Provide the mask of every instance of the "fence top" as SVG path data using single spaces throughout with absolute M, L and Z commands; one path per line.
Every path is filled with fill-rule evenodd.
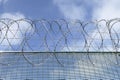
M 85 52 L 81 51 L 58 51 L 60 52 L 56 51 L 55 52 L 51 51 L 53 52 L 48 51 L 44 52 L 46 51 L 42 52 L 38 51 L 22 51 L 24 52 L 20 51 L 0 51 L 0 53 L 22 53 L 20 54 L 25 53 L 36 54 L 40 53 L 38 54 L 49 53 L 57 53 L 55 54 L 59 53 L 63 53 L 62 54 L 66 53 L 73 54 L 71 53 L 76 54 L 78 53 L 83 54 L 120 54 L 120 52 L 110 51 L 102 51 L 104 52 L 98 51 L 91 51 L 87 52 L 83 51 Z
M 44 53 L 50 52 L 48 53 L 68 53 L 66 52 L 75 53 L 99 53 L 97 52 L 101 53 L 105 52 L 106 53 L 119 53 L 120 49 L 120 29 L 119 24 L 120 26 L 120 19 L 118 18 L 109 20 L 101 19 L 103 20 L 89 21 L 72 20 L 70 21 L 62 19 L 58 20 L 53 20 L 49 21 L 44 19 L 36 20 L 24 19 L 14 20 L 6 18 L 7 19 L 0 19 L 0 51 L 3 52 L 19 52 L 17 53 L 24 52 Z

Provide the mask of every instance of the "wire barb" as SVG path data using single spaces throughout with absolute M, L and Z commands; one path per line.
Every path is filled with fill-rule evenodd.
M 4 53 L 23 53 L 19 56 L 23 55 L 24 59 L 29 63 L 33 65 L 38 65 L 42 63 L 36 63 L 35 63 L 29 59 L 29 55 L 25 53 L 31 53 L 35 55 L 38 53 L 49 53 L 50 58 L 51 57 L 54 57 L 61 66 L 64 66 L 62 62 L 58 59 L 57 53 L 87 53 L 88 58 L 91 63 L 93 64 L 93 62 L 90 56 L 90 53 L 119 53 L 120 49 L 120 25 L 120 20 L 119 18 L 108 20 L 103 19 L 98 21 L 91 21 L 87 22 L 78 20 L 72 21 L 68 21 L 63 19 L 57 20 L 49 21 L 45 19 L 38 20 L 24 19 L 15 20 L 6 18 L 4 19 L 0 19 L 0 46 L 1 54 Z M 119 65 L 118 60 L 118 56 L 116 56 L 117 65 Z M 0 63 L 0 64 L 7 65 L 9 64 Z M 48 60 L 49 57 L 44 59 Z M 40 61 L 43 63 L 44 61 Z

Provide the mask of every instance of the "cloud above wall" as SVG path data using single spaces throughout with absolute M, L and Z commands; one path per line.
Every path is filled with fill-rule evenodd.
M 4 4 L 9 0 L 0 0 L 0 4 L 3 3 Z
M 111 19 L 120 17 L 120 5 L 119 7 L 120 1 L 118 0 L 109 0 L 109 2 L 105 0 L 90 0 L 92 1 L 84 0 L 85 1 L 81 0 L 53 0 L 53 3 L 57 6 L 60 11 L 64 16 L 65 18 L 72 19 L 83 19 L 88 16 L 93 16 L 90 18 L 94 20 L 99 19 L 104 19 L 102 18 L 107 19 Z
M 53 0 L 53 2 L 58 8 L 64 16 L 65 18 L 74 19 L 81 19 L 79 20 L 83 19 L 84 20 L 86 16 L 91 16 L 91 20 L 99 20 L 104 19 L 108 20 L 116 18 L 120 18 L 120 5 L 119 7 L 120 1 L 118 0 L 109 0 L 109 2 L 105 0 L 91 0 L 90 2 L 87 0 L 82 1 L 84 0 Z M 102 26 L 99 26 L 99 30 L 95 28 L 94 29 L 92 28 L 90 29 L 93 29 L 92 32 L 90 32 L 88 39 L 87 37 L 88 43 L 91 43 L 91 41 L 93 46 L 97 45 L 95 44 L 100 45 L 101 41 L 100 42 L 101 37 L 101 35 L 104 40 L 104 44 L 106 45 L 110 45 L 114 44 L 110 41 L 110 35 L 108 29 L 108 27 L 104 21 L 102 23 L 102 21 L 98 24 Z M 80 41 L 76 42 L 78 43 L 69 46 L 70 50 L 73 50 L 78 51 L 82 49 L 77 47 L 74 46 L 79 46 L 79 44 L 81 44 L 84 45 L 84 43 L 82 44 L 82 42 Z M 120 25 L 119 21 L 118 23 L 116 23 L 113 27 L 111 31 L 112 31 L 112 33 L 118 32 L 119 33 L 120 28 L 119 23 Z M 113 46 L 108 46 L 108 48 L 103 50 L 114 50 L 116 49 L 113 49 Z M 62 49 L 64 50 L 69 50 L 66 48 L 66 47 Z M 112 36 L 114 35 L 115 37 L 113 38 L 116 38 L 116 36 L 115 34 L 112 34 Z M 90 38 L 94 38 L 94 40 L 90 40 Z M 93 48 L 90 48 L 90 50 L 93 50 Z M 111 23 L 110 25 L 111 26 L 113 23 Z M 93 27 L 91 26 L 86 26 L 89 27 Z M 112 21 L 114 22 L 116 20 Z
M 111 45 L 113 44 L 111 40 L 110 42 L 111 38 L 110 36 L 112 36 L 113 39 L 116 39 L 118 39 L 115 34 L 116 33 L 117 33 L 119 37 L 120 25 L 119 19 L 113 20 L 116 18 L 120 18 L 120 14 L 119 16 L 120 12 L 120 4 L 119 6 L 120 2 L 119 0 L 109 0 L 109 2 L 105 0 L 102 0 L 101 3 L 101 5 L 95 9 L 94 10 L 92 14 L 92 19 L 95 20 L 100 20 L 102 19 L 109 20 L 113 19 L 109 25 L 109 26 L 104 23 L 99 24 L 101 25 L 99 28 L 99 30 L 104 40 L 104 45 L 105 43 L 107 47 L 107 45 Z M 93 37 L 95 38 L 96 36 L 99 40 L 100 36 L 98 32 L 97 34 L 95 33 L 99 31 L 95 29 L 92 33 L 91 37 L 93 38 Z M 118 49 L 117 49 L 113 46 L 108 46 L 108 50 L 113 51 L 120 50 Z M 112 27 L 110 31 L 111 31 L 112 34 L 110 34 L 108 30 L 111 28 L 109 27 Z M 100 1 L 98 1 L 97 3 L 98 5 Z M 117 41 L 117 40 L 116 41 L 114 40 L 115 44 Z
M 85 18 L 86 14 L 86 12 L 84 6 L 80 5 L 77 5 L 77 2 L 80 2 L 77 0 L 53 0 L 53 3 L 58 7 L 61 12 L 65 17 L 65 18 L 70 19 L 81 19 Z M 81 0 L 81 2 L 82 2 L 82 1 Z
M 109 0 L 109 2 L 105 0 L 102 0 L 102 4 L 100 5 L 101 6 L 96 9 L 94 9 L 93 14 L 93 19 L 108 19 L 119 18 L 120 17 L 119 13 L 120 15 L 120 4 L 119 6 L 120 2 L 119 0 Z M 99 3 L 101 1 L 98 1 L 98 5 Z
M 6 49 L 6 46 L 8 46 L 7 49 L 8 47 L 11 48 L 11 46 L 16 45 L 21 45 L 22 40 L 23 42 L 24 35 L 26 32 L 25 32 L 30 26 L 30 24 L 26 22 L 23 20 L 24 21 L 20 20 L 22 21 L 17 21 L 17 24 L 14 20 L 24 19 L 26 17 L 21 13 L 4 13 L 0 15 L 1 20 L 2 21 L 6 23 L 4 24 L 1 22 L 0 23 L 1 27 L 0 28 L 2 29 L 1 32 L 1 36 L 0 40 L 1 44 L 0 49 L 3 50 L 5 50 L 3 48 L 5 47 Z M 30 31 L 26 31 L 28 32 Z M 6 19 L 7 18 L 9 19 Z

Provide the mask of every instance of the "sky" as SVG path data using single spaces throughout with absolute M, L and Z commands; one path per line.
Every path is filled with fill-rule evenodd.
M 119 18 L 120 10 L 119 5 L 120 1 L 118 0 L 111 0 L 108 2 L 105 0 L 97 1 L 99 0 L 91 0 L 91 2 L 90 2 L 87 0 L 48 0 L 38 0 L 34 1 L 30 0 L 0 0 L 0 17 L 3 18 L 9 18 L 17 20 L 18 19 L 25 18 L 33 20 L 38 20 L 42 19 L 51 20 L 57 20 L 62 19 L 74 21 L 75 20 L 80 20 L 85 22 L 90 21 L 105 19 L 108 20 L 116 18 Z M 92 37 L 99 38 L 97 37 L 101 35 L 95 32 L 99 32 L 95 29 L 97 28 L 92 27 L 90 27 L 94 25 L 95 24 L 90 25 L 87 25 L 90 30 L 92 31 L 90 35 L 90 37 Z M 13 38 L 12 34 L 15 34 L 15 37 L 20 38 L 22 39 L 23 37 L 20 32 L 17 32 L 17 35 L 15 30 L 11 32 L 9 31 L 7 35 L 9 36 L 9 38 Z M 105 26 L 101 27 L 100 28 L 100 32 L 104 31 L 107 34 L 102 34 L 103 38 L 107 38 L 105 37 L 108 36 L 109 32 L 106 30 L 105 23 L 103 22 L 99 23 Z M 22 31 L 24 30 L 28 30 L 26 29 L 29 28 L 24 26 L 29 26 L 29 23 L 21 21 L 21 27 L 20 27 Z M 11 43 L 11 45 L 18 45 L 23 40 L 11 40 L 9 39 L 9 40 Z M 69 39 L 73 41 L 69 42 L 71 43 L 69 47 L 73 50 L 79 50 L 79 47 L 78 49 L 71 46 L 74 46 L 74 41 L 71 39 Z M 16 24 L 13 24 L 10 30 L 15 29 L 17 29 Z M 119 26 L 116 26 L 115 24 L 114 29 L 116 31 L 118 31 L 120 29 Z M 2 45 L 8 45 L 8 42 L 4 40 L 2 43 L 4 44 Z M 3 33 L 1 40 L 4 38 L 5 32 L 1 32 Z M 6 48 L 0 46 L 1 47 L 0 50 L 5 50 Z M 73 24 L 69 26 L 74 26 L 70 29 L 72 30 L 75 26 Z M 75 36 L 78 33 L 74 33 L 76 31 L 72 31 Z M 39 34 L 42 34 L 47 33 L 43 30 L 44 31 Z M 78 40 L 77 43 L 78 44 L 82 41 Z M 58 35 L 54 36 L 57 38 L 60 36 Z M 55 31 L 56 28 L 54 24 L 54 26 L 53 25 Z M 63 50 L 66 50 L 66 48 L 63 48 Z M 1 25 L 5 25 L 3 24 L 1 23 Z M 50 43 L 51 45 L 51 42 L 47 42 Z M 32 44 L 32 43 L 33 42 L 29 43 Z M 83 44 L 85 43 L 80 43 Z M 118 25 L 120 24 L 116 24 Z M 25 33 L 24 31 L 23 33 Z M 108 37 L 107 39 L 109 39 Z M 53 37 L 53 34 L 52 35 Z M 93 44 L 94 46 L 94 43 Z
M 8 18 L 16 20 L 21 19 L 25 19 L 25 18 L 33 20 L 38 20 L 42 19 L 51 20 L 55 20 L 64 19 L 70 21 L 80 20 L 84 22 L 104 19 L 108 21 L 109 20 L 117 18 L 120 18 L 120 0 L 68 0 L 0 0 L 0 18 Z M 65 68 L 60 67 L 60 65 L 55 62 L 55 57 L 51 57 L 50 55 L 47 62 L 45 63 L 40 67 L 33 67 L 31 66 L 25 61 L 23 56 L 20 56 L 20 60 L 18 64 L 7 67 L 1 66 L 0 69 L 0 77 L 5 79 L 8 80 L 19 80 L 27 78 L 33 78 L 31 79 L 37 78 L 34 80 L 40 80 L 40 78 L 44 78 L 41 80 L 56 80 L 60 78 L 66 78 L 66 80 L 77 80 L 84 79 L 88 77 L 94 80 L 93 78 L 98 79 L 103 77 L 105 79 L 110 79 L 115 78 L 115 80 L 119 80 L 119 74 L 120 70 L 116 64 L 116 59 L 114 55 L 107 55 L 111 57 L 111 59 L 110 60 L 106 58 L 106 55 L 104 57 L 98 56 L 91 56 L 91 59 L 97 63 L 96 66 L 91 65 L 90 62 L 87 62 L 88 64 L 81 62 L 81 59 L 88 61 L 88 57 L 82 55 L 84 58 L 76 59 L 77 55 L 75 56 L 74 60 L 70 60 L 71 56 L 68 57 L 68 62 L 67 62 L 65 57 L 69 55 L 59 56 L 61 60 L 62 58 L 64 63 L 74 64 L 71 66 L 66 65 Z M 0 28 L 4 28 L 2 32 L 1 38 L 0 41 L 2 44 L 0 45 L 0 49 L 1 51 L 8 50 L 13 50 L 18 51 L 22 49 L 20 46 L 24 41 L 23 37 L 25 33 L 27 36 L 33 35 L 34 37 L 27 41 L 28 44 L 23 45 L 21 45 L 26 47 L 25 50 L 31 51 L 31 47 L 32 47 L 34 52 L 35 50 L 40 51 L 46 51 L 46 47 L 41 44 L 44 43 L 45 34 L 50 27 L 50 26 L 47 25 L 36 23 L 37 26 L 36 29 L 30 25 L 30 23 L 23 21 L 19 21 L 20 27 L 19 27 L 14 21 L 12 25 L 8 23 L 5 19 L 5 23 L 12 27 L 10 27 L 8 32 L 7 33 L 8 40 L 6 39 L 5 41 L 4 37 L 6 34 L 7 29 L 5 27 L 4 29 L 5 24 L 1 23 L 0 24 Z M 64 45 L 66 44 L 65 40 L 60 40 L 59 45 L 58 44 L 56 50 L 61 51 L 82 51 L 81 46 L 85 45 L 83 36 L 79 36 L 79 34 L 82 35 L 82 33 L 75 32 L 79 29 L 79 26 L 74 24 L 75 23 L 71 23 L 69 28 L 72 33 L 75 37 L 71 37 L 69 30 L 67 36 L 68 40 L 68 45 Z M 104 43 L 107 47 L 108 45 L 107 50 L 115 51 L 114 47 L 108 46 L 109 45 L 113 45 L 110 38 L 109 33 L 104 22 L 99 22 L 103 26 L 99 28 L 101 35 L 98 32 L 98 29 L 93 25 L 95 24 L 87 25 L 87 28 L 90 37 L 95 39 L 91 40 L 92 39 L 87 38 L 88 42 L 88 44 L 96 47 L 95 43 L 96 44 L 98 44 L 102 43 L 98 40 L 94 40 L 96 39 L 100 39 L 101 40 L 100 36 L 102 35 L 102 36 L 104 40 L 105 38 Z M 60 31 L 60 29 L 58 25 L 54 24 L 52 25 L 53 31 L 52 33 L 47 35 L 47 46 L 51 48 L 50 49 L 51 51 L 55 51 L 54 49 L 57 43 L 57 39 L 60 39 L 61 36 L 63 36 Z M 15 59 L 16 60 L 19 56 L 18 54 L 17 56 L 13 58 L 11 53 L 8 55 L 4 54 L 4 56 L 0 57 L 1 58 L 1 62 L 4 61 L 10 61 L 9 59 Z M 37 60 L 41 59 L 41 55 L 37 55 L 34 56 L 26 55 L 30 57 L 28 58 L 34 58 L 33 62 L 37 61 Z M 113 32 L 115 32 L 119 33 L 120 28 L 118 23 L 112 29 Z M 5 47 L 11 44 L 13 46 L 12 49 L 7 49 L 10 47 Z M 19 38 L 18 40 L 14 39 L 9 39 L 14 37 Z M 62 29 L 66 31 L 67 29 L 63 27 L 66 25 L 63 25 Z M 116 35 L 112 34 L 112 38 L 116 38 Z M 49 55 L 42 55 L 45 59 Z M 46 73 L 47 77 L 39 72 L 42 71 L 45 75 Z M 92 48 L 91 48 L 89 49 L 92 51 L 96 50 Z M 112 59 L 112 63 L 108 64 L 106 61 L 111 62 Z M 15 31 L 19 28 L 22 31 Z M 106 64 L 102 65 L 100 65 L 104 62 L 106 62 Z M 35 30 L 39 32 L 38 33 L 34 33 Z M 43 46 L 43 48 L 37 48 L 41 46 Z M 101 74 L 99 77 L 99 72 L 101 72 Z M 95 49 L 98 51 L 99 50 L 100 52 L 100 49 Z M 75 40 L 72 40 L 76 38 L 79 38 Z M 54 64 L 50 63 L 54 61 Z M 112 21 L 116 21 L 118 20 L 114 20 Z M 23 67 L 25 68 L 21 68 L 21 66 Z M 114 72 L 114 76 L 113 74 L 112 72 Z M 39 42 L 41 45 L 38 44 Z M 106 34 L 103 33 L 105 32 Z
M 109 19 L 118 18 L 119 16 L 120 11 L 119 10 L 119 5 L 120 1 L 118 0 L 111 0 L 108 2 L 105 0 L 97 1 L 99 0 L 93 0 L 90 2 L 87 0 L 56 0 L 35 0 L 37 1 L 29 0 L 11 0 L 1 0 L 0 3 L 0 13 L 1 15 L 5 13 L 12 14 L 20 13 L 21 14 L 28 18 L 35 19 L 62 19 L 76 19 L 85 20 L 102 19 Z M 114 11 L 114 15 L 112 15 L 113 13 Z

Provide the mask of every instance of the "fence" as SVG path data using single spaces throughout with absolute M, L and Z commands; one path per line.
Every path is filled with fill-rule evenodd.
M 120 44 L 119 41 L 120 34 L 119 29 L 120 19 L 104 20 L 83 22 L 79 20 L 67 21 L 62 19 L 58 20 L 48 21 L 43 19 L 39 20 L 21 19 L 17 20 L 7 19 L 1 19 L 0 22 L 0 51 L 1 49 L 0 56 L 0 76 L 1 80 L 120 80 L 120 74 L 119 49 Z

